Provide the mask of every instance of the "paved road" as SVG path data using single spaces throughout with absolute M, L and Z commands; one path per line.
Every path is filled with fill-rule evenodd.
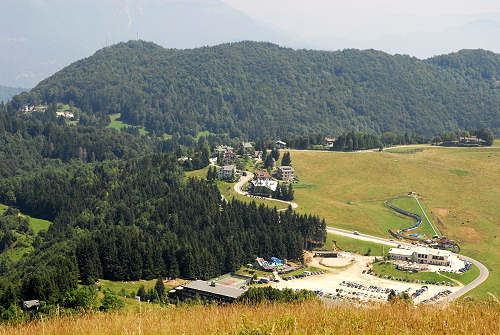
M 461 288 L 455 292 L 446 297 L 443 301 L 451 301 L 457 299 L 478 286 L 486 280 L 489 276 L 489 272 L 487 268 L 481 263 L 469 257 L 462 255 L 458 256 L 463 259 L 472 263 L 478 267 L 480 272 L 479 276 L 470 283 Z M 329 227 L 327 227 L 327 232 L 338 235 L 345 236 L 355 239 L 377 243 L 387 245 L 392 247 L 396 247 L 399 245 L 408 247 L 412 245 L 405 242 L 396 241 L 392 241 L 388 239 L 378 237 L 364 234 L 355 235 L 352 231 Z
M 243 185 L 245 184 L 253 178 L 254 174 L 249 171 L 246 171 L 247 176 L 241 176 L 239 181 L 234 185 L 234 189 L 236 193 L 237 193 L 244 196 L 249 196 L 248 192 L 244 192 L 242 189 Z M 290 205 L 291 205 L 292 209 L 294 209 L 298 208 L 298 204 L 294 202 L 281 200 L 278 199 L 268 198 L 263 197 L 263 199 L 270 201 L 274 201 L 284 203 Z

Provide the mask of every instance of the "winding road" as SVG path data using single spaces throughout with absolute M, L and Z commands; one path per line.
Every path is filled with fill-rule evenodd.
M 243 185 L 244 185 L 248 182 L 253 179 L 254 175 L 254 174 L 249 171 L 246 171 L 246 176 L 241 176 L 239 181 L 234 185 L 234 188 L 235 192 L 241 195 L 245 196 L 249 196 L 249 193 L 242 190 Z M 294 202 L 264 197 L 258 197 L 270 201 L 274 201 L 284 203 L 289 205 L 294 209 L 298 208 L 298 204 Z
M 459 254 L 454 254 L 465 260 L 472 263 L 477 266 L 480 272 L 479 276 L 470 283 L 464 286 L 455 292 L 446 297 L 443 301 L 452 301 L 464 295 L 484 282 L 489 276 L 489 272 L 487 268 L 483 264 L 476 260 L 466 256 Z M 396 241 L 392 241 L 388 239 L 378 237 L 364 234 L 360 234 L 356 235 L 351 231 L 335 228 L 327 227 L 327 232 L 338 235 L 345 236 L 350 238 L 382 244 L 387 245 L 393 247 L 403 246 L 408 247 L 413 246 L 405 242 Z
M 479 276 L 471 282 L 445 298 L 442 300 L 449 302 L 454 300 L 464 295 L 484 282 L 489 277 L 489 271 L 483 264 L 476 260 L 460 254 L 454 254 L 461 258 L 477 266 L 480 272 Z M 354 239 L 376 243 L 386 245 L 392 247 L 404 246 L 405 247 L 411 247 L 412 245 L 406 242 L 396 241 L 388 239 L 365 234 L 355 234 L 351 231 L 330 227 L 325 228 L 329 234 L 330 233 L 347 237 Z M 246 171 L 246 176 L 242 176 L 238 182 L 234 186 L 235 193 L 245 196 L 249 196 L 248 192 L 243 191 L 242 187 L 254 177 L 253 173 Z M 294 209 L 298 208 L 298 203 L 269 198 L 264 198 L 265 200 L 285 203 L 290 205 Z

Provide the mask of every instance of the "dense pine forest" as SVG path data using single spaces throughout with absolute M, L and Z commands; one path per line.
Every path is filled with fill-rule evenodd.
M 195 143 L 181 145 L 177 138 L 165 139 L 143 135 L 133 129 L 115 130 L 93 126 L 71 125 L 51 111 L 26 116 L 8 112 L 4 105 L 0 105 L 0 203 L 9 207 L 0 218 L 0 319 L 14 318 L 22 300 L 37 299 L 47 304 L 76 308 L 71 297 L 86 293 L 77 284 L 93 284 L 97 279 L 124 280 L 152 279 L 162 276 L 208 279 L 236 269 L 259 256 L 299 259 L 304 248 L 322 243 L 326 240 L 325 222 L 317 217 L 296 214 L 291 210 L 279 212 L 275 209 L 237 201 L 227 202 L 223 200 L 214 182 L 202 179 L 185 179 L 183 167 L 177 158 L 182 155 L 191 155 L 200 167 L 207 166 L 210 147 L 204 137 Z M 19 216 L 19 212 L 52 221 L 48 231 L 33 233 L 27 220 Z M 19 258 L 11 258 L 6 252 L 20 247 L 22 241 L 31 241 L 26 247 L 31 249 Z
M 29 93 L 22 94 L 14 98 L 8 108 L 15 110 L 25 103 L 46 104 L 61 102 L 78 107 L 86 117 L 80 119 L 96 118 L 107 124 L 110 114 L 121 113 L 121 120 L 130 124 L 143 126 L 151 132 L 194 136 L 203 131 L 253 140 L 263 137 L 282 137 L 289 135 L 317 134 L 336 136 L 347 130 L 353 130 L 381 134 L 387 131 L 429 136 L 456 130 L 488 127 L 500 134 L 500 55 L 480 50 L 466 50 L 425 60 L 399 55 L 393 56 L 374 50 L 347 50 L 332 52 L 286 49 L 267 43 L 243 42 L 189 50 L 165 49 L 150 42 L 132 41 L 100 50 L 90 57 L 74 63 L 42 82 Z

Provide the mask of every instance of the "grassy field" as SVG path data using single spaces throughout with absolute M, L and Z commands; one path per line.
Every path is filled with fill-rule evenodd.
M 133 293 L 135 295 L 142 284 L 144 286 L 146 291 L 153 288 L 155 286 L 156 280 L 142 281 L 132 281 L 128 282 L 116 281 L 104 280 L 102 279 L 98 281 L 102 289 L 106 289 L 110 290 L 113 294 L 118 295 L 125 296 L 129 296 Z M 171 289 L 170 287 L 166 289 Z M 125 292 L 125 294 L 122 293 Z
M 323 249 L 324 250 L 332 250 L 332 241 L 336 241 L 335 242 L 338 248 L 344 251 L 347 251 L 364 255 L 375 256 L 382 256 L 384 252 L 387 253 L 389 249 L 389 247 L 374 243 L 366 241 L 357 240 L 342 236 L 333 234 L 327 234 L 327 240 Z
M 107 128 L 111 128 L 115 129 L 119 131 L 123 128 L 130 127 L 134 127 L 131 125 L 129 125 L 119 120 L 119 119 L 121 115 L 120 113 L 115 113 L 117 114 L 111 114 L 110 117 L 111 121 Z M 138 127 L 140 135 L 147 135 L 148 133 L 145 129 L 144 127 Z
M 51 222 L 46 220 L 34 218 L 30 216 L 22 214 L 20 214 L 24 217 L 28 218 L 30 227 L 36 235 L 37 234 L 41 231 L 44 231 L 49 230 L 48 229 L 51 224 Z M 0 215 L 4 215 L 3 214 L 6 210 L 9 207 L 0 203 Z
M 424 272 L 412 273 L 405 271 L 401 271 L 397 269 L 395 265 L 391 263 L 386 263 L 381 262 L 373 264 L 373 269 L 375 273 L 380 274 L 396 277 L 413 280 L 423 280 L 440 282 L 444 281 L 447 282 L 451 282 L 451 280 L 442 276 L 435 272 Z
M 301 303 L 247 305 L 235 304 L 223 306 L 212 305 L 204 306 L 190 306 L 179 308 L 157 308 L 148 304 L 141 304 L 143 312 L 105 313 L 98 313 L 77 317 L 71 316 L 40 320 L 14 325 L 0 324 L 0 334 L 24 335 L 39 334 L 49 335 L 82 334 L 94 335 L 129 334 L 228 334 L 248 335 L 267 334 L 307 335 L 320 334 L 342 334 L 347 335 L 370 334 L 398 335 L 445 334 L 467 335 L 472 334 L 499 334 L 500 330 L 498 321 L 499 305 L 492 303 L 473 303 L 452 304 L 444 306 L 414 306 L 410 304 L 398 304 L 359 306 L 342 304 L 327 304 L 317 300 Z
M 463 253 L 483 262 L 490 270 L 490 276 L 486 282 L 470 293 L 475 297 L 488 297 L 488 291 L 500 297 L 500 225 L 497 220 L 500 215 L 500 148 L 436 148 L 408 154 L 400 154 L 387 152 L 351 153 L 303 151 L 291 151 L 292 164 L 301 179 L 301 183 L 310 186 L 295 189 L 295 200 L 299 205 L 298 211 L 315 214 L 325 218 L 328 225 L 383 237 L 388 237 L 387 228 L 395 229 L 404 227 L 412 220 L 395 215 L 393 211 L 383 206 L 383 201 L 403 196 L 412 191 L 422 196 L 429 217 L 443 234 L 459 243 Z
M 479 274 L 479 270 L 473 263 L 472 266 L 466 273 L 461 274 L 447 273 L 443 273 L 442 275 L 450 278 L 460 282 L 465 285 L 468 284 L 474 280 Z

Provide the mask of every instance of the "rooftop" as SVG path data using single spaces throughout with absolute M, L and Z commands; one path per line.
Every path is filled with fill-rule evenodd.
M 236 168 L 235 167 L 234 165 L 226 165 L 222 167 L 223 170 L 228 171 L 232 171 Z
M 293 167 L 289 166 L 281 166 L 277 169 L 279 169 L 283 171 L 294 171 Z
M 268 180 L 264 180 L 261 179 L 257 180 L 252 180 L 251 182 L 254 186 L 255 187 L 265 187 L 270 189 L 273 191 L 275 191 L 277 187 L 278 183 L 276 181 Z
M 413 251 L 411 250 L 396 248 L 392 248 L 389 250 L 389 254 L 394 254 L 398 255 L 411 256 L 413 255 Z
M 212 284 L 208 282 L 200 280 L 196 280 L 183 285 L 184 289 L 185 288 L 193 289 L 223 296 L 230 297 L 235 299 L 239 297 L 240 295 L 244 293 L 244 290 L 242 289 L 221 285 L 216 283 Z

